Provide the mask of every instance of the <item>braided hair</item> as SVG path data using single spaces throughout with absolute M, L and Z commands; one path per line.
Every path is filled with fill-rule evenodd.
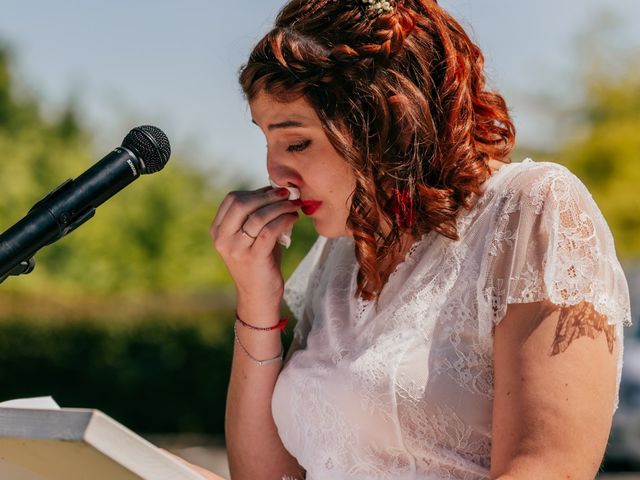
M 393 265 L 383 269 L 383 258 L 400 249 L 402 235 L 408 232 L 414 239 L 433 230 L 453 240 L 459 239 L 455 220 L 461 208 L 470 208 L 472 194 L 480 195 L 480 186 L 490 174 L 488 159 L 507 161 L 515 141 L 515 129 L 502 96 L 485 88 L 483 55 L 458 22 L 433 0 L 396 0 L 389 11 L 373 14 L 364 0 L 290 0 L 276 17 L 275 27 L 259 41 L 240 71 L 240 82 L 248 101 L 262 91 L 285 103 L 305 96 L 317 112 L 324 130 L 333 146 L 353 169 L 356 179 L 347 225 L 353 234 L 359 267 L 357 295 L 367 300 L 376 299 L 391 273 Z

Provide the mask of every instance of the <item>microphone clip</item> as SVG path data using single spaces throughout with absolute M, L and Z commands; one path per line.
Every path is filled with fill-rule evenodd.
M 34 270 L 35 266 L 35 259 L 32 257 L 28 259 L 21 262 L 10 270 L 4 276 L 0 277 L 0 283 L 4 282 L 9 276 L 16 276 L 24 274 L 29 274 Z

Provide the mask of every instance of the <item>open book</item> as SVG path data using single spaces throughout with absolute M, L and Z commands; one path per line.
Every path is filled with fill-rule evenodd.
M 172 457 L 98 410 L 59 408 L 49 396 L 0 403 L 0 480 L 202 480 L 202 477 Z

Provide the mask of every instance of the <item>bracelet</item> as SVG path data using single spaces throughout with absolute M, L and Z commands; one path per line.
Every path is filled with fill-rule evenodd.
M 284 357 L 284 347 L 281 348 L 280 354 L 275 357 L 269 359 L 261 360 L 257 359 L 250 354 L 241 342 L 238 335 L 236 325 L 234 322 L 234 334 L 235 340 L 246 355 L 252 360 L 260 365 L 265 365 L 273 363 L 282 361 Z
M 283 330 L 286 325 L 287 325 L 288 321 L 288 317 L 282 317 L 279 322 L 279 323 L 271 327 L 257 327 L 247 323 L 241 319 L 238 315 L 236 310 L 235 315 L 236 320 L 243 326 L 253 330 L 264 331 Z

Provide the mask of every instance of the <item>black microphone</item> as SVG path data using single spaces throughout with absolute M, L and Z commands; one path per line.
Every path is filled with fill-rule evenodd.
M 124 139 L 122 144 L 74 180 L 68 179 L 32 207 L 27 215 L 6 231 L 0 235 L 0 283 L 9 275 L 28 273 L 33 269 L 34 264 L 31 258 L 39 249 L 56 241 L 74 230 L 94 216 L 96 208 L 143 174 L 155 173 L 163 168 L 169 159 L 171 150 L 168 138 L 159 128 L 152 126 L 140 126 L 131 130 Z

